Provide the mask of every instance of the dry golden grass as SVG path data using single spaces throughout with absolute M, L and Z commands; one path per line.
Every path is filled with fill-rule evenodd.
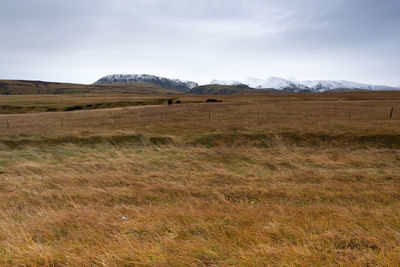
M 103 110 L 12 115 L 0 115 L 0 257 L 0 265 L 7 266 L 304 266 L 400 266 L 400 118 L 397 112 L 389 122 L 388 115 L 391 107 L 399 108 L 400 94 L 383 92 L 379 94 L 292 95 L 222 96 L 225 102 L 220 104 L 186 104 L 172 107 L 156 106 L 122 108 Z M 205 96 L 186 96 L 193 102 Z M 4 123 L 8 119 L 10 128 Z
M 89 94 L 85 95 L 28 95 L 0 96 L 0 114 L 13 114 L 66 111 L 102 109 L 120 107 L 151 105 L 159 105 L 166 104 L 169 98 L 176 99 L 176 96 L 170 95 L 96 95 Z

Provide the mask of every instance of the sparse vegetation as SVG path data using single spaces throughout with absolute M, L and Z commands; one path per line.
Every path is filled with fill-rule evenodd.
M 155 105 L 61 112 L 0 115 L 0 266 L 130 266 L 135 265 L 166 266 L 336 266 L 400 266 L 399 248 L 400 235 L 400 92 L 343 92 L 322 94 L 278 94 L 217 96 L 223 103 L 197 103 L 216 96 L 179 95 L 182 105 Z M 165 100 L 167 96 L 133 96 L 110 95 L 108 102 L 97 95 L 69 96 L 1 96 L 0 102 L 9 105 L 29 106 L 62 110 L 66 107 L 105 102 L 109 103 L 142 101 L 147 103 Z M 388 119 L 391 107 L 395 107 L 392 121 Z

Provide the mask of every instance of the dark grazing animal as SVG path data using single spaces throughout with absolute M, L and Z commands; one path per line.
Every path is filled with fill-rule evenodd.
M 207 99 L 206 102 L 224 102 L 222 100 L 212 99 Z
M 176 104 L 181 104 L 181 102 L 182 101 L 178 100 L 177 99 Z
M 171 99 L 168 100 L 168 105 L 171 106 L 173 105 L 173 100 Z

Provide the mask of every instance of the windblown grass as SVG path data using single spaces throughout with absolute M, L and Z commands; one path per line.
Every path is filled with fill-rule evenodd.
M 153 106 L 103 110 L 15 115 L 1 115 L 0 120 L 9 120 L 10 128 L 1 128 L 0 149 L 0 266 L 130 266 L 135 265 L 166 266 L 336 266 L 400 266 L 400 120 L 396 113 L 390 122 L 387 117 L 388 106 L 399 107 L 396 99 L 372 100 L 355 100 L 327 101 L 322 99 L 297 100 L 277 96 L 276 101 L 244 96 L 242 103 L 231 97 L 221 104 L 188 104 L 170 108 Z

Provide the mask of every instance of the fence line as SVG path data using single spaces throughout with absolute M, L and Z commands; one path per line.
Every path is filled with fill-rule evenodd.
M 214 121 L 220 119 L 224 119 L 235 118 L 236 120 L 243 119 L 250 120 L 254 119 L 259 120 L 267 120 L 272 118 L 282 120 L 296 118 L 294 119 L 316 120 L 329 118 L 339 120 L 355 120 L 372 119 L 365 116 L 363 111 L 359 107 L 356 112 L 353 110 L 342 112 L 336 107 L 325 108 L 322 114 L 320 109 L 314 108 L 302 109 L 304 111 L 275 109 L 277 110 L 266 109 L 263 107 L 255 109 L 236 109 L 228 111 L 224 109 L 224 106 L 210 105 L 206 106 L 192 106 L 192 109 L 179 109 L 169 108 L 143 109 L 139 110 L 135 109 L 124 109 L 117 111 L 121 114 L 109 114 L 105 117 L 100 116 L 104 114 L 96 114 L 96 116 L 91 118 L 53 118 L 49 117 L 48 121 L 43 120 L 39 122 L 18 124 L 19 119 L 13 120 L 7 118 L 0 128 L 7 129 L 45 127 L 59 128 L 63 129 L 74 123 L 84 126 L 84 125 L 91 126 L 110 125 L 127 124 L 145 120 L 150 122 L 188 121 L 193 120 Z M 390 121 L 394 119 L 394 107 L 392 107 L 389 116 Z M 387 113 L 374 119 L 388 119 Z M 55 111 L 54 115 L 59 116 Z M 238 105 L 243 107 L 244 105 Z

